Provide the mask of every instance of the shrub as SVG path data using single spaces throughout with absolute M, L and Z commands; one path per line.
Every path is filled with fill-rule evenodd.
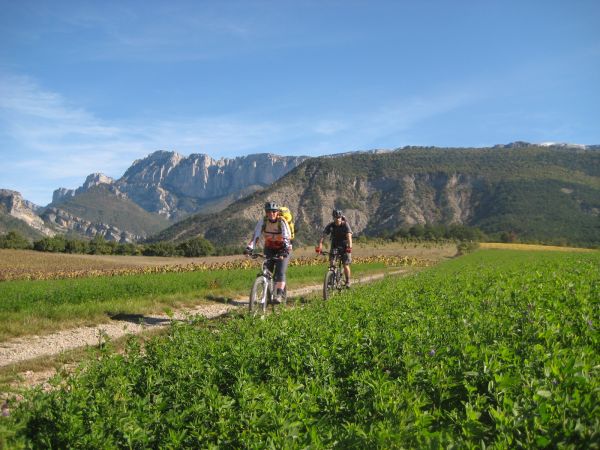
M 206 256 L 210 255 L 214 253 L 214 247 L 211 242 L 201 237 L 197 237 L 183 242 L 178 245 L 177 248 L 180 253 L 187 257 L 193 257 Z
M 143 256 L 161 256 L 165 257 L 174 256 L 180 256 L 181 254 L 177 247 L 174 243 L 170 242 L 163 242 L 165 241 L 151 244 L 144 248 L 142 252 Z
M 0 248 L 13 249 L 31 249 L 32 247 L 31 243 L 23 236 L 19 233 L 15 231 L 10 231 L 4 235 L 0 235 Z
M 52 238 L 46 237 L 34 242 L 33 246 L 34 250 L 48 252 L 65 252 L 66 240 L 63 236 L 58 235 Z

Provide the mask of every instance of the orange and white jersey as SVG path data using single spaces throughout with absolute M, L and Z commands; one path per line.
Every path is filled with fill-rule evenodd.
M 278 218 L 276 222 L 271 222 L 261 217 L 255 228 L 252 240 L 252 247 L 261 237 L 263 240 L 264 248 L 279 250 L 286 248 L 290 249 L 291 233 L 289 226 L 285 220 Z

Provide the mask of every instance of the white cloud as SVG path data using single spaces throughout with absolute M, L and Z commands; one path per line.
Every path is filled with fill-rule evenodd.
M 2 184 L 11 179 L 16 186 L 0 186 L 24 192 L 34 181 L 31 174 L 35 173 L 35 184 L 46 183 L 49 197 L 56 187 L 77 187 L 91 172 L 101 172 L 118 179 L 135 159 L 139 159 L 156 150 L 173 150 L 186 155 L 192 153 L 206 153 L 214 157 L 233 157 L 251 153 L 266 152 L 316 155 L 369 148 L 389 138 L 389 145 L 401 145 L 397 138 L 417 123 L 460 107 L 473 99 L 470 95 L 443 95 L 400 100 L 372 111 L 362 110 L 337 116 L 321 117 L 271 118 L 264 110 L 260 119 L 232 115 L 216 117 L 198 117 L 184 118 L 178 121 L 150 120 L 109 121 L 101 119 L 77 105 L 73 105 L 60 94 L 43 89 L 31 78 L 5 75 L 0 77 L 0 139 L 12 144 L 0 147 L 4 163 L 0 171 Z

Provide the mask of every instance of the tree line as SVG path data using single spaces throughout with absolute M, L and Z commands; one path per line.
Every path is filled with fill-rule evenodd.
M 17 231 L 11 231 L 0 235 L 0 249 L 26 249 L 47 252 L 76 254 L 152 256 L 173 257 L 192 257 L 230 255 L 242 254 L 243 246 L 228 245 L 228 246 L 215 245 L 209 240 L 199 236 L 181 242 L 161 241 L 149 243 L 120 243 L 109 241 L 99 234 L 91 240 L 71 239 L 61 235 L 46 237 L 31 242 Z M 400 227 L 394 230 L 386 230 L 376 236 L 359 235 L 355 237 L 356 242 L 368 245 L 375 240 L 409 242 L 443 242 L 452 241 L 466 243 L 491 242 L 522 243 L 566 246 L 575 244 L 565 239 L 534 240 L 525 238 L 513 230 L 487 234 L 478 228 L 457 224 L 417 224 L 410 227 Z
M 12 231 L 5 234 L 0 234 L 0 248 L 11 249 L 26 249 L 44 252 L 77 254 L 110 255 L 158 256 L 169 257 L 176 256 L 193 257 L 219 255 L 242 254 L 243 247 L 216 247 L 205 238 L 197 237 L 178 243 L 164 241 L 147 244 L 119 243 L 112 241 L 107 241 L 102 235 L 96 235 L 92 240 L 72 239 L 59 235 L 52 237 L 45 237 L 31 242 L 18 232 Z

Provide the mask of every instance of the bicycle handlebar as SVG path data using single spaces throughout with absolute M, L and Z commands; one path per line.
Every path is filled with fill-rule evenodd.
M 325 251 L 323 250 L 318 254 L 323 255 L 329 255 L 331 254 L 335 256 L 340 256 L 344 253 L 337 251 Z
M 277 255 L 269 257 L 262 253 L 252 253 L 247 256 L 251 257 L 253 259 L 261 258 L 266 259 L 272 259 L 274 260 L 279 259 L 283 259 L 283 257 L 279 255 Z

